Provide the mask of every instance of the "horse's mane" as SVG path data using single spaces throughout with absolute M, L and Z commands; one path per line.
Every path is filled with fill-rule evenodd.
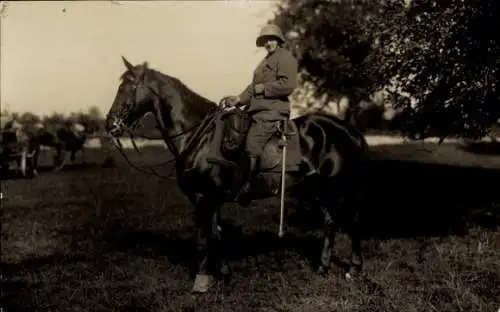
M 176 88 L 178 92 L 182 95 L 184 99 L 195 104 L 207 106 L 216 106 L 216 104 L 210 100 L 193 91 L 177 78 L 162 73 L 153 69 L 149 69 L 152 73 L 161 80 L 165 81 L 169 84 Z
M 147 68 L 148 74 L 153 78 L 157 79 L 165 85 L 169 87 L 180 96 L 180 97 L 185 104 L 184 108 L 187 113 L 200 116 L 204 116 L 208 113 L 215 111 L 218 106 L 212 101 L 206 98 L 195 92 L 188 87 L 181 81 L 177 78 L 163 73 L 155 69 Z M 128 70 L 122 74 L 120 78 L 122 80 L 126 78 L 130 73 Z

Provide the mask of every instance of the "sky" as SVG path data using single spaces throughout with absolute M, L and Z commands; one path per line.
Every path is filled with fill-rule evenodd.
M 66 114 L 79 111 L 85 111 L 91 106 L 98 106 L 105 115 L 113 100 L 119 84 L 119 76 L 126 70 L 121 58 L 123 54 L 133 65 L 147 60 L 151 67 L 164 73 L 178 78 L 194 91 L 214 101 L 218 101 L 223 95 L 237 94 L 251 81 L 253 70 L 266 52 L 255 47 L 255 39 L 260 29 L 273 14 L 277 1 L 253 0 L 231 1 L 118 1 L 114 4 L 110 1 L 69 1 L 17 2 L 7 1 L 1 16 L 0 95 L 1 108 L 21 113 L 28 111 L 43 115 L 58 112 Z

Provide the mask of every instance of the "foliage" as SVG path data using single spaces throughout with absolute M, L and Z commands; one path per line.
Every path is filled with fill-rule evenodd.
M 348 95 L 354 99 L 354 105 L 375 91 L 389 86 L 392 91 L 391 98 L 403 121 L 401 130 L 410 137 L 445 136 L 480 137 L 486 134 L 490 126 L 500 118 L 499 93 L 497 86 L 499 75 L 500 49 L 499 35 L 495 30 L 500 28 L 500 22 L 496 17 L 500 11 L 500 2 L 492 0 L 411 1 L 410 5 L 405 5 L 405 1 L 368 1 L 364 2 L 340 1 L 319 1 L 284 0 L 281 4 L 273 21 L 279 24 L 289 36 L 290 46 L 300 61 L 304 81 L 315 83 L 319 95 L 327 93 L 331 98 L 339 94 Z
M 392 45 L 399 48 L 400 57 L 392 56 L 395 61 L 387 65 L 387 70 L 404 79 L 399 79 L 397 85 L 399 89 L 415 98 L 417 105 L 412 105 L 407 97 L 397 96 L 397 102 L 407 118 L 406 126 L 409 133 L 418 133 L 424 136 L 444 136 L 448 135 L 465 136 L 477 138 L 485 135 L 490 125 L 500 119 L 498 83 L 500 60 L 500 39 L 495 29 L 499 29 L 500 24 L 496 16 L 500 10 L 499 2 L 491 1 L 461 1 L 455 0 L 446 2 L 424 1 L 413 5 L 401 23 L 407 27 L 399 27 L 400 33 Z
M 104 130 L 104 118 L 98 107 L 90 107 L 87 113 L 81 111 L 77 113 L 72 113 L 67 116 L 63 114 L 54 112 L 50 115 L 43 116 L 39 116 L 31 112 L 27 112 L 20 114 L 15 112 L 10 114 L 6 111 L 1 112 L 3 116 L 8 116 L 8 119 L 13 119 L 19 122 L 27 129 L 35 129 L 37 124 L 42 124 L 45 129 L 49 131 L 53 131 L 58 128 L 73 124 L 78 123 L 84 126 L 86 132 L 90 134 Z
M 392 12 L 378 12 L 379 5 L 374 2 L 363 2 L 348 5 L 344 2 L 332 2 L 317 0 L 308 1 L 290 0 L 282 3 L 274 22 L 280 25 L 285 32 L 289 33 L 289 46 L 298 58 L 302 73 L 302 80 L 314 83 L 318 94 L 327 94 L 332 97 L 345 94 L 358 98 L 364 98 L 367 94 L 385 84 L 389 77 L 380 76 L 383 72 L 377 70 L 381 61 L 378 57 L 377 49 L 373 48 L 374 35 L 370 30 L 374 20 L 379 20 Z

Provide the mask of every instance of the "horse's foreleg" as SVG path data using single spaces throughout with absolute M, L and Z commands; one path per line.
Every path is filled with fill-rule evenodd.
M 70 160 L 72 165 L 74 165 L 76 158 L 76 151 L 74 150 L 71 151 Z
M 214 247 L 214 231 L 213 227 L 214 213 L 214 207 L 210 207 L 205 198 L 200 198 L 195 204 L 196 241 L 197 247 L 197 272 L 192 290 L 194 292 L 202 293 L 207 292 L 214 283 L 215 279 L 211 271 L 211 264 L 213 264 Z
M 67 154 L 68 154 L 62 146 L 59 146 L 57 149 L 57 160 L 58 160 L 55 165 L 54 171 L 57 171 L 55 172 L 62 170 L 65 165 L 66 165 L 68 156 Z
M 39 162 L 38 164 L 40 153 L 40 147 L 39 145 L 35 147 L 32 158 L 31 162 L 32 164 L 33 171 L 33 175 L 36 176 L 38 175 L 38 168 Z
M 320 206 L 324 217 L 324 221 L 323 230 L 324 231 L 323 238 L 323 248 L 321 254 L 320 260 L 320 264 L 318 269 L 318 273 L 323 274 L 327 273 L 331 266 L 332 251 L 335 243 L 336 233 L 338 229 L 331 215 L 326 207 Z
M 85 148 L 82 148 L 81 151 L 81 162 L 82 164 L 86 164 L 85 157 L 86 159 L 85 155 L 86 154 L 85 152 Z
M 227 277 L 231 274 L 231 270 L 227 260 L 223 239 L 222 232 L 222 228 L 220 225 L 220 206 L 216 206 L 216 210 L 212 217 L 212 231 L 214 238 L 214 249 L 213 257 L 216 270 L 217 274 L 219 274 L 223 277 Z
M 28 153 L 26 161 L 26 175 L 30 177 L 28 178 L 33 178 L 37 176 L 37 171 L 34 165 L 34 157 L 36 157 L 36 151 L 30 151 L 32 152 Z

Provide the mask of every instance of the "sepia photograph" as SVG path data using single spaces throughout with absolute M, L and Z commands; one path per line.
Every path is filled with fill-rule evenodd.
M 308 0 L 100 1 L 0 1 L 0 252 L 0 312 L 170 312 L 292 312 L 373 311 L 500 312 L 500 5 L 498 0 L 376 0 L 372 1 Z

